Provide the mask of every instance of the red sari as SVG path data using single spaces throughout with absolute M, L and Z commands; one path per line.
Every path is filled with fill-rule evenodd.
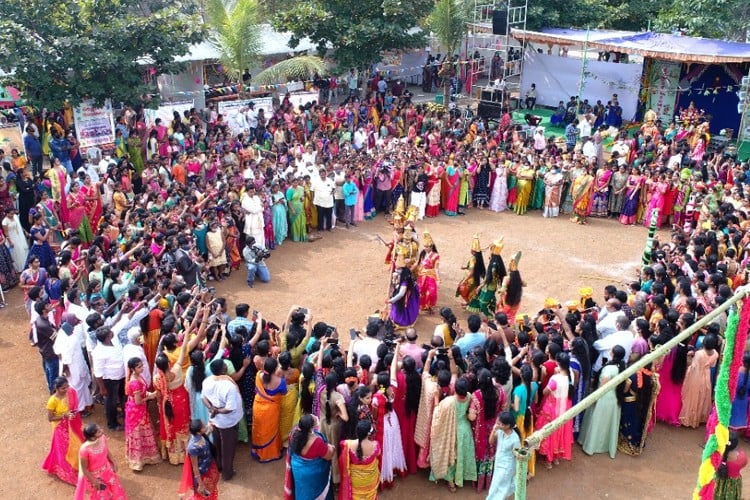
M 474 391 L 470 406 L 476 413 L 476 419 L 472 423 L 472 427 L 475 450 L 475 456 L 477 467 L 478 481 L 481 488 L 488 488 L 492 480 L 494 465 L 496 447 L 489 442 L 490 435 L 505 402 L 506 397 L 502 388 L 497 388 L 498 396 L 495 411 L 495 418 L 489 419 L 485 418 L 485 404 L 481 390 Z
M 82 421 L 80 413 L 76 412 L 73 418 L 66 418 L 60 421 L 52 422 L 53 432 L 50 450 L 41 467 L 50 475 L 55 475 L 63 481 L 75 485 L 78 480 L 78 455 L 81 444 L 84 440 L 82 432 Z M 68 412 L 72 409 L 78 408 L 78 397 L 76 392 L 73 388 L 69 388 L 67 394 L 67 403 L 51 395 L 46 409 L 54 412 L 57 417 Z
M 419 270 L 418 283 L 420 298 L 420 309 L 425 310 L 433 308 L 437 304 L 438 289 L 436 269 L 440 258 L 438 252 L 430 252 L 425 255 Z
M 406 405 L 406 378 L 403 371 L 397 372 L 397 384 L 394 388 L 395 392 L 395 398 L 393 403 L 393 407 L 399 421 L 403 448 L 407 466 L 407 472 L 414 475 L 417 471 L 417 448 L 414 439 L 417 418 L 418 408 L 408 411 Z
M 425 214 L 428 217 L 436 217 L 439 215 L 441 198 L 441 183 L 442 169 L 438 167 L 431 167 L 428 172 L 428 180 L 426 190 L 427 196 L 427 200 Z
M 190 410 L 189 395 L 183 384 L 183 370 L 174 370 L 175 378 L 171 383 L 167 381 L 166 376 L 161 370 L 157 370 L 153 383 L 156 390 L 161 393 L 161 400 L 159 406 L 160 422 L 161 454 L 163 459 L 168 459 L 172 465 L 178 465 L 184 463 L 187 444 L 190 436 L 189 429 L 191 415 Z M 166 402 L 171 402 L 173 415 L 171 419 L 166 416 Z
M 98 228 L 98 223 L 102 213 L 102 203 L 99 188 L 99 184 L 93 184 L 89 186 L 84 184 L 80 189 L 84 197 L 84 204 L 87 216 L 88 216 L 92 232 L 95 234 Z
M 444 176 L 442 203 L 446 214 L 452 216 L 457 215 L 461 180 L 460 175 L 460 171 L 453 166 L 449 166 L 446 170 Z

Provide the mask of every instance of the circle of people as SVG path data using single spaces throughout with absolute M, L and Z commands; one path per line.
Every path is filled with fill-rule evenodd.
M 4 291 L 20 283 L 30 318 L 29 341 L 39 349 L 49 390 L 48 417 L 55 431 L 44 469 L 77 487 L 77 492 L 125 499 L 103 429 L 95 424 L 82 425 L 98 400 L 104 404 L 108 432 L 124 431 L 128 466 L 134 470 L 164 460 L 185 466 L 180 492 L 216 498 L 220 475 L 231 480 L 237 441 L 251 441 L 253 455 L 262 462 L 279 459 L 288 447 L 285 493 L 297 496 L 327 496 L 337 488 L 340 498 L 373 498 L 399 476 L 429 467 L 432 480 L 444 480 L 451 491 L 471 480 L 491 498 L 504 498 L 514 492 L 515 449 L 533 430 L 551 421 L 655 345 L 668 340 L 726 299 L 732 288 L 746 282 L 744 172 L 748 169 L 728 156 L 700 153 L 708 141 L 700 116 L 663 130 L 650 118 L 631 141 L 619 135 L 613 150 L 630 141 L 628 151 L 601 162 L 601 140 L 566 133 L 566 145 L 524 137 L 507 112 L 494 132 L 479 120 L 466 124 L 408 101 L 391 101 L 389 110 L 376 92 L 333 108 L 310 106 L 294 110 L 285 97 L 269 119 L 248 107 L 248 130 L 234 137 L 217 113 L 193 111 L 147 128 L 142 110 L 125 108 L 118 122 L 114 159 L 92 148 L 82 156 L 64 112 L 25 117 L 27 159 L 15 152 L 3 164 L 0 199 L 4 211 L 0 271 Z M 403 291 L 419 282 L 419 309 L 431 310 L 437 302 L 437 248 L 428 236 L 415 268 L 406 263 L 414 238 L 397 225 L 391 255 L 395 274 L 389 319 L 370 319 L 364 332 L 353 332 L 349 351 L 339 348 L 336 328 L 313 320 L 310 311 L 294 306 L 281 328 L 241 303 L 233 320 L 208 281 L 222 281 L 245 260 L 248 285 L 271 279 L 263 260 L 275 245 L 316 238 L 337 224 L 353 225 L 381 211 L 401 216 L 398 200 L 404 195 L 414 218 L 464 214 L 469 206 L 494 210 L 540 208 L 547 217 L 569 210 L 580 223 L 590 214 L 614 216 L 631 225 L 657 207 L 663 222 L 673 216 L 674 240 L 653 252 L 654 263 L 627 290 L 605 289 L 606 304 L 599 310 L 587 288 L 573 304 L 549 300 L 533 320 L 518 315 L 522 285 L 516 253 L 505 271 L 502 240 L 494 240 L 486 269 L 478 241 L 473 241 L 465 275 L 456 292 L 471 313 L 464 331 L 449 308 L 439 310 L 443 321 L 429 345 L 419 345 L 413 327 L 399 337 L 391 328 L 412 325 L 414 317 L 398 318 L 399 303 L 414 295 Z M 641 453 L 655 418 L 677 425 L 698 426 L 706 421 L 712 404 L 711 371 L 721 351 L 722 320 L 671 352 L 659 365 L 645 369 L 543 441 L 538 453 L 549 467 L 571 457 L 575 439 L 586 453 Z M 729 448 L 723 459 L 733 466 L 722 487 L 736 488 L 745 454 Z M 747 428 L 747 392 L 736 398 L 738 430 Z M 146 407 L 154 399 L 159 409 L 158 441 Z M 750 362 L 746 362 L 739 386 L 746 389 Z M 626 202 L 638 198 L 634 214 Z

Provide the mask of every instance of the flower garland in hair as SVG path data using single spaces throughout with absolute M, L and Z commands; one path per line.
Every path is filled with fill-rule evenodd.
M 697 484 L 693 494 L 693 500 L 708 500 L 714 498 L 715 480 L 716 472 L 721 464 L 723 454 L 729 439 L 729 432 L 728 425 L 730 420 L 732 399 L 736 391 L 739 368 L 742 363 L 742 356 L 748 334 L 748 327 L 750 320 L 750 299 L 746 298 L 742 302 L 740 314 L 733 310 L 729 316 L 725 336 L 726 342 L 724 354 L 716 384 L 714 410 L 707 426 L 708 440 L 703 451 Z

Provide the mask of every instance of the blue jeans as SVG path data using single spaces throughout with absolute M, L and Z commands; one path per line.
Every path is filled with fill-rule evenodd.
M 59 375 L 59 358 L 57 357 L 47 359 L 43 358 L 42 361 L 43 369 L 45 373 L 45 377 L 47 381 L 50 394 L 54 391 L 54 381 Z
M 270 282 L 271 278 L 270 272 L 267 266 L 264 261 L 258 263 L 252 262 L 246 262 L 247 274 L 247 282 L 249 286 L 252 286 L 256 277 L 262 282 L 266 283 Z

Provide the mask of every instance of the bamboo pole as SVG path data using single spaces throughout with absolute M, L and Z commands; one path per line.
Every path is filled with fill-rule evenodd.
M 607 393 L 614 390 L 617 386 L 626 380 L 640 369 L 667 354 L 670 350 L 718 317 L 739 301 L 750 295 L 750 285 L 739 287 L 732 297 L 691 326 L 663 345 L 659 346 L 647 355 L 641 358 L 581 401 L 551 422 L 535 432 L 524 441 L 521 450 L 537 449 L 541 441 L 550 435 L 565 423 L 594 404 Z M 526 500 L 525 483 L 522 488 L 517 481 L 515 496 L 515 500 Z

